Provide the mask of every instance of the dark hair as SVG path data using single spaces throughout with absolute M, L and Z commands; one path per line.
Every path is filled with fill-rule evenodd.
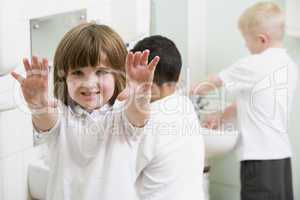
M 142 51 L 146 50 L 146 49 L 150 50 L 149 61 L 153 59 L 155 56 L 159 56 L 160 60 L 156 68 L 153 82 L 159 86 L 165 83 L 170 82 L 177 82 L 180 74 L 182 65 L 182 61 L 180 53 L 173 41 L 165 37 L 158 35 L 145 38 L 137 43 L 131 51 L 133 52 Z
M 66 77 L 69 69 L 75 69 L 89 66 L 96 67 L 101 61 L 101 54 L 105 54 L 105 58 L 104 62 L 108 64 L 113 69 L 119 73 L 113 74 L 115 79 L 115 88 L 113 96 L 109 101 L 109 104 L 112 105 L 118 95 L 123 89 L 125 85 L 125 79 L 124 75 L 125 69 L 125 65 L 127 50 L 123 41 L 117 33 L 109 27 L 105 25 L 100 25 L 93 23 L 84 23 L 75 27 L 65 34 L 63 38 L 60 42 L 56 50 L 54 58 L 54 96 L 68 106 L 70 98 L 68 94 L 66 81 Z

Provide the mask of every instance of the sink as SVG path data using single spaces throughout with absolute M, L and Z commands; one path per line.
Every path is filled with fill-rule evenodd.
M 204 141 L 205 145 L 205 154 L 206 158 L 210 158 L 224 155 L 232 151 L 235 147 L 237 143 L 239 135 L 237 130 L 231 129 L 233 130 L 229 130 L 225 128 L 221 130 L 215 130 L 207 129 L 202 127 L 201 129 L 201 133 L 203 136 Z
M 209 129 L 202 127 L 201 126 L 201 131 L 200 131 L 203 136 L 204 141 L 205 145 L 205 156 L 206 158 L 210 158 L 224 155 L 232 151 L 236 146 L 239 137 L 239 133 L 236 128 L 236 123 L 235 121 L 231 121 L 224 124 L 218 129 L 216 130 Z M 208 110 L 214 110 L 210 108 L 207 107 L 211 107 L 211 101 L 208 100 L 200 96 L 192 96 L 190 98 L 193 104 L 200 123 L 201 124 L 202 119 L 204 115 L 209 114 Z

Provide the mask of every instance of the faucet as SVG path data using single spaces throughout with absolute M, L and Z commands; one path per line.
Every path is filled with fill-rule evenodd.
M 209 104 L 209 101 L 203 97 L 199 95 L 193 95 L 195 96 L 191 96 L 190 99 L 192 102 L 194 106 L 195 111 L 199 120 L 201 121 L 202 119 L 201 114 L 203 114 L 204 113 L 206 108 Z

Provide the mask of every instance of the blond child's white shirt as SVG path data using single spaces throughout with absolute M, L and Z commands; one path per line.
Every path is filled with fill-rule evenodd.
M 237 118 L 238 126 L 241 136 L 238 145 L 238 149 L 240 160 L 260 160 L 281 159 L 291 157 L 292 153 L 291 146 L 288 137 L 288 120 L 298 80 L 298 71 L 296 65 L 283 48 L 270 48 L 259 54 L 251 55 L 240 60 L 228 68 L 220 72 L 219 76 L 223 82 L 229 95 L 234 96 L 237 104 Z
M 130 124 L 121 108 L 123 104 L 118 102 L 112 107 L 104 107 L 91 113 L 85 111 L 77 106 L 73 108 L 62 106 L 57 123 L 48 133 L 36 133 L 36 140 L 48 143 L 50 156 L 50 173 L 47 191 L 47 200 L 92 200 L 96 199 L 107 200 L 121 199 L 126 200 L 163 200 L 167 199 L 178 200 L 184 199 L 199 200 L 203 199 L 202 183 L 204 163 L 204 149 L 202 138 L 196 130 L 200 130 L 192 105 L 186 97 L 173 95 L 151 104 L 152 115 L 146 126 L 142 128 L 135 128 Z M 160 111 L 162 105 L 172 109 L 165 113 Z M 194 131 L 192 136 L 192 129 L 188 131 L 187 124 L 193 125 Z

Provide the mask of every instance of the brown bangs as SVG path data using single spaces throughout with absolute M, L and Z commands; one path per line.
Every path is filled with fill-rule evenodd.
M 91 26 L 87 29 L 84 23 L 78 30 L 69 33 L 70 36 L 65 35 L 68 39 L 65 43 L 62 54 L 64 63 L 60 63 L 64 66 L 66 74 L 68 69 L 69 68 L 74 69 L 89 66 L 94 66 L 98 65 L 101 60 L 101 46 L 100 46 L 102 42 L 100 41 L 101 37 L 97 37 L 97 32 L 96 27 Z

